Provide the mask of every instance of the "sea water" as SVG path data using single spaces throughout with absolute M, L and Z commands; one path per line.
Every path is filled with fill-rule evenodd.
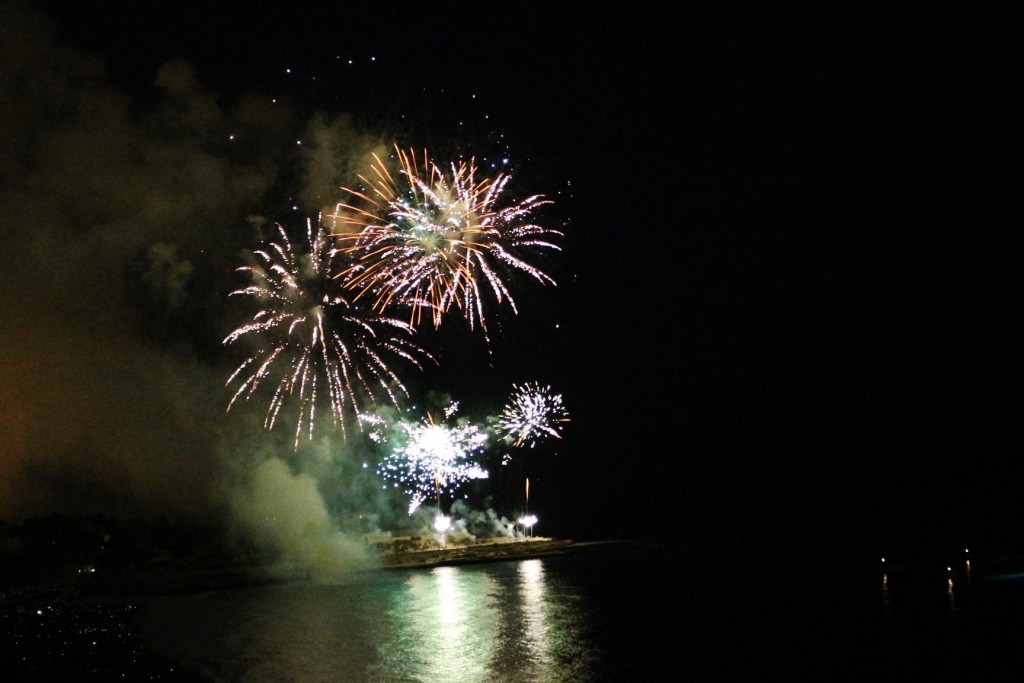
M 412 682 L 720 680 L 772 680 L 788 676 L 904 676 L 932 673 L 935 680 L 991 673 L 1017 661 L 1024 646 L 1024 576 L 991 572 L 972 575 L 961 566 L 922 572 L 853 562 L 849 571 L 826 575 L 823 566 L 758 562 L 756 558 L 724 564 L 684 556 L 674 548 L 629 548 L 545 558 L 456 566 L 366 572 L 325 583 L 296 582 L 153 598 L 144 605 L 144 635 L 154 650 L 217 681 L 407 681 Z
M 152 649 L 212 679 L 224 681 L 566 681 L 619 680 L 648 671 L 661 654 L 649 637 L 651 620 L 670 633 L 677 626 L 665 616 L 676 607 L 647 600 L 653 586 L 622 572 L 627 553 L 623 552 L 590 552 L 567 556 L 427 568 L 363 572 L 329 582 L 295 582 L 154 598 L 144 605 L 144 634 Z

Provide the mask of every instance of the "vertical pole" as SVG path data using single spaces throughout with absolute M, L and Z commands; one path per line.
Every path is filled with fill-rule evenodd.
M 529 515 L 529 479 L 530 478 L 526 477 L 525 482 L 525 506 L 524 514 Z M 527 536 L 532 535 L 532 531 L 530 527 L 527 530 Z

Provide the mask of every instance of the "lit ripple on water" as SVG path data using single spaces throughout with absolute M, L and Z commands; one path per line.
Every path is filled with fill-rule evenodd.
M 600 655 L 589 641 L 586 601 L 571 584 L 546 571 L 543 559 L 389 572 L 353 577 L 345 582 L 328 585 L 290 584 L 154 599 L 147 607 L 149 637 L 155 649 L 218 680 L 231 681 L 430 681 L 435 682 L 588 680 Z

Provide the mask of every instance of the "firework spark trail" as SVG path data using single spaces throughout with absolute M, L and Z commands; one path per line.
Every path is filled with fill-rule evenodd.
M 497 432 L 512 441 L 515 447 L 528 443 L 532 448 L 539 439 L 549 436 L 561 438 L 560 432 L 562 425 L 570 420 L 561 395 L 552 393 L 550 387 L 543 387 L 536 383 L 528 383 L 521 385 L 514 385 L 513 393 L 498 420 Z
M 552 240 L 563 233 L 530 222 L 532 211 L 550 201 L 537 194 L 504 208 L 498 204 L 511 176 L 504 174 L 478 180 L 475 161 L 452 163 L 449 174 L 442 171 L 423 150 L 422 160 L 396 147 L 399 170 L 394 175 L 376 155 L 372 178 L 359 176 L 366 191 L 348 190 L 352 204 L 338 203 L 335 215 L 335 235 L 343 252 L 352 256 L 355 263 L 338 275 L 345 289 L 356 291 L 355 299 L 372 296 L 374 310 L 383 311 L 398 301 L 411 309 L 410 324 L 421 324 L 424 309 L 428 309 L 436 329 L 454 304 L 472 329 L 478 324 L 487 335 L 483 291 L 485 284 L 499 304 L 507 300 L 514 313 L 519 311 L 499 269 L 525 272 L 543 284 L 556 284 L 552 278 L 525 258 L 541 250 L 561 250 Z
M 237 268 L 251 276 L 253 283 L 230 294 L 255 300 L 260 307 L 251 320 L 236 329 L 222 341 L 226 346 L 244 338 L 255 342 L 257 350 L 239 365 L 226 384 L 241 381 L 228 406 L 229 411 L 239 397 L 250 399 L 265 380 L 277 378 L 263 426 L 271 430 L 287 398 L 296 397 L 299 408 L 294 444 L 297 448 L 305 424 L 310 440 L 313 435 L 317 403 L 325 384 L 333 423 L 344 433 L 346 410 L 358 414 L 361 397 L 374 404 L 380 394 L 397 406 L 398 393 L 405 394 L 407 390 L 389 364 L 390 359 L 402 359 L 422 369 L 421 360 L 434 358 L 410 340 L 414 328 L 406 322 L 365 311 L 332 289 L 331 276 L 339 266 L 336 252 L 329 234 L 320 221 L 307 221 L 307 249 L 296 251 L 283 227 L 278 225 L 280 240 L 254 252 L 259 264 Z
M 404 422 L 400 424 L 406 441 L 384 458 L 378 467 L 378 474 L 397 488 L 401 487 L 404 494 L 410 497 L 409 514 L 413 514 L 423 502 L 433 496 L 439 496 L 443 490 L 452 495 L 457 487 L 469 480 L 487 478 L 489 473 L 471 459 L 482 452 L 486 444 L 487 434 L 479 427 L 472 424 L 460 424 L 453 426 L 435 423 L 429 413 L 427 421 L 415 423 Z M 446 411 L 446 417 L 453 415 L 455 404 Z

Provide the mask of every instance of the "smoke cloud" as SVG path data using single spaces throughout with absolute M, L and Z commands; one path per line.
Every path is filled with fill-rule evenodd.
M 317 482 L 308 474 L 292 474 L 288 464 L 279 459 L 268 459 L 258 466 L 253 475 L 251 487 L 237 491 L 233 498 L 233 509 L 247 536 L 272 553 L 277 567 L 286 574 L 307 573 L 311 578 L 325 580 L 367 564 L 366 546 L 336 529 L 318 490 Z
M 317 114 L 308 122 L 269 98 L 250 92 L 226 101 L 204 88 L 200 76 L 186 61 L 170 60 L 152 76 L 153 103 L 141 104 L 109 85 L 102 61 L 62 45 L 44 16 L 26 6 L 4 2 L 0 12 L 0 207 L 0 245 L 3 267 L 0 294 L 0 519 L 13 521 L 51 512 L 204 520 L 219 516 L 275 550 L 282 561 L 311 571 L 332 570 L 360 560 L 351 543 L 329 525 L 329 508 L 297 458 L 290 468 L 267 449 L 286 455 L 292 450 L 269 439 L 247 405 L 225 412 L 230 395 L 224 384 L 238 359 L 229 357 L 219 342 L 241 320 L 229 309 L 227 293 L 238 286 L 236 267 L 268 229 L 299 201 L 300 221 L 337 202 L 331 190 L 382 142 L 355 130 L 349 120 Z M 292 184 L 282 200 L 284 177 Z M 308 136 L 299 152 L 294 141 Z

